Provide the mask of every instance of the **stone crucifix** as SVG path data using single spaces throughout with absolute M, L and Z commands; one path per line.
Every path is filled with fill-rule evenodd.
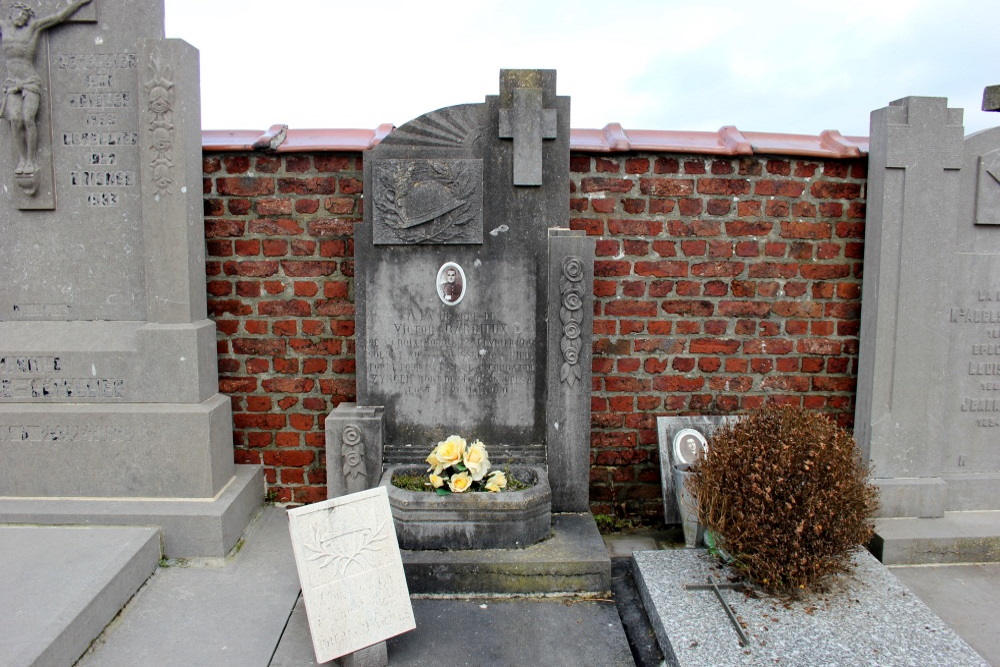
M 7 17 L 0 16 L 0 41 L 6 72 L 0 104 L 0 117 L 10 123 L 18 161 L 14 173 L 18 185 L 30 195 L 34 195 L 37 185 L 39 131 L 36 121 L 42 101 L 44 85 L 42 76 L 36 68 L 35 63 L 40 38 L 45 31 L 69 19 L 78 9 L 93 0 L 72 0 L 52 13 L 39 17 L 31 7 L 23 2 L 17 0 L 11 3 Z

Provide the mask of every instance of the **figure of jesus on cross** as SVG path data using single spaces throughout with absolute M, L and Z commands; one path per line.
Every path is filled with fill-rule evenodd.
M 93 0 L 69 0 L 67 6 L 50 15 L 36 18 L 34 10 L 22 1 L 11 2 L 8 19 L 0 18 L 0 42 L 7 72 L 3 87 L 3 98 L 0 102 L 0 118 L 9 120 L 18 155 L 18 163 L 14 174 L 33 175 L 37 169 L 36 158 L 38 147 L 38 134 L 36 119 L 41 101 L 42 80 L 34 64 L 39 38 L 44 31 L 66 20 L 78 9 Z

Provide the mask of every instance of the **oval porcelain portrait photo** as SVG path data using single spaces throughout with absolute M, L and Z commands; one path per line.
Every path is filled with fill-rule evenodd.
M 441 266 L 437 274 L 436 281 L 437 293 L 442 302 L 450 306 L 457 305 L 464 297 L 466 289 L 466 277 L 462 268 L 457 263 L 451 262 L 447 262 Z

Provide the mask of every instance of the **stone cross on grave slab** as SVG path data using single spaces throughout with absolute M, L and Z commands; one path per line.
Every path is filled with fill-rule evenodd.
M 97 22 L 96 10 L 97 0 L 51 0 L 33 8 L 22 2 L 13 2 L 3 10 L 8 14 L 0 14 L 0 46 L 2 50 L 2 77 L 5 83 L 0 102 L 0 121 L 3 125 L 3 143 L 7 143 L 14 166 L 12 195 L 19 210 L 55 210 L 55 191 L 52 159 L 53 143 L 52 136 L 50 68 L 57 65 L 50 63 L 48 32 L 64 23 Z
M 707 584 L 685 584 L 684 589 L 697 591 L 706 590 L 711 590 L 722 605 L 727 616 L 738 635 L 740 647 L 749 648 L 749 640 L 744 631 L 732 608 L 722 594 L 722 589 L 742 589 L 747 587 L 745 585 L 736 583 L 720 583 L 712 576 L 707 577 Z
M 557 138 L 557 112 L 553 105 L 555 94 L 555 70 L 503 70 L 501 74 L 500 91 L 499 138 L 513 140 L 514 147 L 513 166 L 513 184 L 517 186 L 541 186 L 543 181 L 543 140 Z

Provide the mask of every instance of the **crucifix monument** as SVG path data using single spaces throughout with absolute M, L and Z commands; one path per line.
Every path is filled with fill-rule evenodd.
M 167 557 L 223 555 L 235 544 L 264 495 L 260 468 L 233 465 L 231 402 L 218 392 L 215 328 L 206 311 L 198 51 L 182 41 L 163 39 L 163 0 L 19 0 L 0 10 L 4 77 L 3 121 L 0 125 L 0 178 L 8 195 L 0 203 L 5 238 L 0 248 L 0 503 L 0 523 L 106 523 L 162 526 Z M 30 177 L 38 180 L 37 192 L 24 185 Z

